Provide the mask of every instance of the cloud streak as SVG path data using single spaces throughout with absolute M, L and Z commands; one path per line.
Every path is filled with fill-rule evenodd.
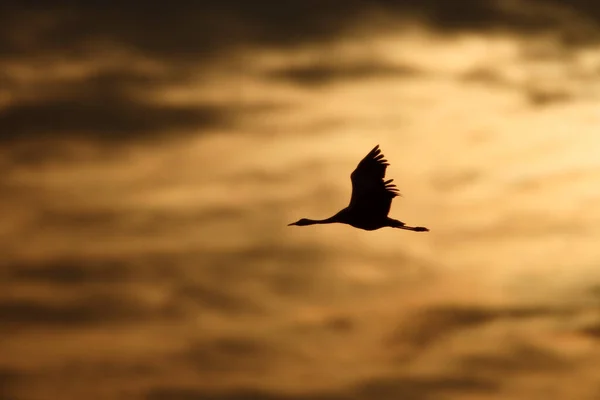
M 289 82 L 299 86 L 307 87 L 315 87 L 338 83 L 344 83 L 349 81 L 373 78 L 400 77 L 413 77 L 421 73 L 419 69 L 406 65 L 390 65 L 368 61 L 361 61 L 338 64 L 312 63 L 312 64 L 294 66 L 273 70 L 266 73 L 267 77 L 276 81 L 280 81 Z
M 182 60 L 202 60 L 228 50 L 248 45 L 271 46 L 286 46 L 329 39 L 352 27 L 360 18 L 375 13 L 384 14 L 396 19 L 421 21 L 432 29 L 448 32 L 469 30 L 488 31 L 500 28 L 522 33 L 549 32 L 561 29 L 572 42 L 595 40 L 589 33 L 589 20 L 597 22 L 600 18 L 600 7 L 590 2 L 540 0 L 536 2 L 509 2 L 461 0 L 450 3 L 437 0 L 429 0 L 418 2 L 400 2 L 385 0 L 368 2 L 349 0 L 342 6 L 336 1 L 292 0 L 279 3 L 260 1 L 250 3 L 239 0 L 194 2 L 185 1 L 174 4 L 149 4 L 137 1 L 113 6 L 91 2 L 67 1 L 53 4 L 35 1 L 25 3 L 14 1 L 5 2 L 1 10 L 0 48 L 5 56 L 27 55 L 36 52 L 48 54 L 67 51 L 83 53 L 104 46 L 116 46 L 160 58 L 176 58 Z
M 207 66 L 239 49 L 277 48 L 286 50 L 293 46 L 326 42 L 354 32 L 376 15 L 386 15 L 394 28 L 403 20 L 420 21 L 432 30 L 447 33 L 466 31 L 486 32 L 501 29 L 522 34 L 545 32 L 559 32 L 570 38 L 569 45 L 597 40 L 593 22 L 600 19 L 599 7 L 584 2 L 542 1 L 533 3 L 462 0 L 450 3 L 431 0 L 417 3 L 385 1 L 366 2 L 355 0 L 345 2 L 343 7 L 332 1 L 245 2 L 230 0 L 222 2 L 180 2 L 176 5 L 151 5 L 136 1 L 112 7 L 89 2 L 65 1 L 55 5 L 36 1 L 24 3 L 13 1 L 3 3 L 0 10 L 0 61 L 16 60 L 26 63 L 41 59 L 56 60 L 91 59 L 97 61 L 114 58 L 117 67 L 102 69 L 82 79 L 52 81 L 48 83 L 29 82 L 29 96 L 21 96 L 22 89 L 10 75 L 4 77 L 9 100 L 0 108 L 1 142 L 11 142 L 43 137 L 82 138 L 109 143 L 163 137 L 176 131 L 200 134 L 207 131 L 231 126 L 243 115 L 258 115 L 268 107 L 258 104 L 236 105 L 203 101 L 192 104 L 175 104 L 158 101 L 151 93 L 173 84 L 189 84 L 192 70 L 203 71 Z M 338 82 L 388 76 L 412 76 L 419 71 L 408 66 L 388 65 L 364 61 L 345 64 L 319 63 L 289 66 L 265 72 L 267 79 L 309 87 L 318 87 Z M 162 73 L 133 71 L 124 59 L 119 60 L 119 54 L 156 63 L 164 69 Z M 561 93 L 531 92 L 529 98 L 534 105 L 565 100 Z M 367 29 L 389 29 L 389 21 L 379 26 L 374 25 Z

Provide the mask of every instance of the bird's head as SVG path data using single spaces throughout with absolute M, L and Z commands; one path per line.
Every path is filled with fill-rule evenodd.
M 314 223 L 313 221 L 305 218 L 303 218 L 295 222 L 288 224 L 288 226 L 305 226 L 310 225 Z

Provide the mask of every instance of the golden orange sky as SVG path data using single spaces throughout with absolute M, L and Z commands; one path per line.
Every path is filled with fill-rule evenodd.
M 8 3 L 0 7 L 0 127 L 2 265 L 0 269 L 0 399 L 280 400 L 339 399 L 569 399 L 600 399 L 597 365 L 600 360 L 600 208 L 600 133 L 600 8 L 581 1 L 425 1 L 415 5 L 380 0 L 367 5 L 361 1 L 337 2 L 184 2 L 155 6 L 132 2 L 118 7 L 65 1 L 63 5 Z M 326 218 L 347 205 L 351 194 L 350 173 L 376 143 L 390 162 L 387 172 L 404 196 L 394 199 L 390 217 L 432 229 L 423 234 L 387 229 L 369 232 L 342 225 L 287 227 L 301 217 Z

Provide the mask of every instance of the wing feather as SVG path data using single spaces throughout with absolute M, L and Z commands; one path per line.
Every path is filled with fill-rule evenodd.
M 385 217 L 389 213 L 392 199 L 400 194 L 392 179 L 384 180 L 387 167 L 389 164 L 382 153 L 378 144 L 361 160 L 351 175 L 352 187 L 352 193 L 349 207 L 374 216 Z

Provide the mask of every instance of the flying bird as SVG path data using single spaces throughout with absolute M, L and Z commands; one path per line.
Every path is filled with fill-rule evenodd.
M 384 180 L 386 170 L 388 163 L 377 144 L 360 162 L 351 175 L 352 189 L 351 199 L 349 205 L 331 217 L 323 220 L 315 220 L 303 218 L 287 226 L 304 226 L 318 224 L 341 223 L 350 225 L 357 228 L 369 231 L 375 230 L 385 227 L 390 227 L 425 233 L 429 228 L 418 226 L 414 227 L 408 226 L 403 222 L 388 217 L 391 205 L 392 199 L 400 194 L 392 179 Z

